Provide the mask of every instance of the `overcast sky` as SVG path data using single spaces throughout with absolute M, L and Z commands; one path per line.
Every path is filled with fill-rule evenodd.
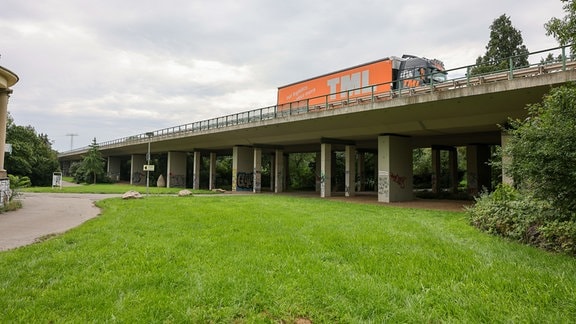
M 18 125 L 30 125 L 54 141 L 53 147 L 60 152 L 71 148 L 70 134 L 78 134 L 73 140 L 73 148 L 88 146 L 93 138 L 100 142 L 275 104 L 277 87 L 336 70 L 394 55 L 410 54 L 443 60 L 447 69 L 473 64 L 478 56 L 485 53 L 491 23 L 502 14 L 508 14 L 515 28 L 522 32 L 524 43 L 531 52 L 557 46 L 557 41 L 545 35 L 543 25 L 552 17 L 564 17 L 561 0 L 438 0 L 434 1 L 362 0 L 291 0 L 281 1 L 259 0 L 136 0 L 3 0 L 0 15 L 0 65 L 16 73 L 20 78 L 10 99 L 8 109 Z

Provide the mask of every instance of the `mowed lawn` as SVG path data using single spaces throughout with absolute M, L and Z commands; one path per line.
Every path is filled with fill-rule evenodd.
M 366 205 L 309 198 L 267 195 L 167 197 L 154 196 L 139 200 L 108 199 L 99 203 L 104 211 L 102 215 L 60 236 L 48 238 L 41 243 L 0 253 L 0 322 L 80 323 L 85 322 L 263 323 L 272 322 L 301 323 L 420 322 L 505 322 L 576 323 L 576 259 L 523 246 L 486 235 L 469 226 L 464 213 L 395 208 L 382 205 Z

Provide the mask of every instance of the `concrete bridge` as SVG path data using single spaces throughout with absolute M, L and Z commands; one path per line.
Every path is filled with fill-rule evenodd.
M 148 164 L 147 153 L 168 155 L 164 176 L 169 187 L 186 186 L 188 173 L 192 175 L 192 188 L 200 188 L 202 156 L 209 157 L 208 183 L 208 189 L 214 189 L 216 157 L 223 155 L 233 156 L 232 191 L 262 191 L 262 155 L 270 156 L 266 169 L 271 170 L 270 191 L 281 192 L 285 190 L 288 168 L 286 156 L 292 153 L 316 153 L 317 190 L 322 198 L 333 195 L 334 151 L 343 152 L 345 164 L 344 179 L 337 180 L 344 184 L 344 196 L 354 196 L 363 185 L 364 173 L 364 152 L 372 152 L 377 159 L 376 188 L 379 202 L 405 201 L 413 199 L 413 148 L 432 148 L 433 190 L 439 192 L 440 151 L 449 151 L 451 190 L 457 190 L 457 147 L 466 147 L 468 193 L 474 194 L 491 184 L 490 167 L 486 164 L 491 157 L 491 146 L 506 144 L 506 136 L 499 125 L 505 124 L 509 118 L 522 118 L 526 116 L 526 105 L 539 102 L 552 87 L 576 80 L 576 61 L 563 61 L 544 65 L 540 64 L 476 77 L 462 76 L 437 85 L 391 92 L 383 96 L 374 95 L 315 106 L 299 103 L 287 111 L 278 112 L 274 106 L 155 131 L 99 144 L 102 155 L 107 159 L 107 172 L 113 177 L 118 179 L 123 161 L 130 161 L 130 180 L 132 184 L 145 185 L 144 165 Z M 63 170 L 87 152 L 86 148 L 58 154 Z

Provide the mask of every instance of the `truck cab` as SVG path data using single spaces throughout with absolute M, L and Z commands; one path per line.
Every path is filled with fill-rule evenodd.
M 394 89 L 398 89 L 411 88 L 438 83 L 446 81 L 447 77 L 443 62 L 435 59 L 430 59 L 409 55 L 403 55 L 402 58 L 394 58 L 396 74 L 394 79 L 396 80 L 393 86 Z

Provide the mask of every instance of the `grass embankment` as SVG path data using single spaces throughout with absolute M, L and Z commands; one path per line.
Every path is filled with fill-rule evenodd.
M 171 197 L 152 197 L 140 200 L 109 199 L 98 203 L 105 210 L 102 215 L 65 234 L 31 246 L 0 253 L 0 322 L 236 322 L 292 322 L 304 318 L 315 322 L 534 322 L 567 323 L 576 321 L 576 259 L 567 256 L 551 254 L 483 234 L 468 225 L 464 213 L 417 210 L 354 204 L 308 198 L 259 195 L 255 196 Z

